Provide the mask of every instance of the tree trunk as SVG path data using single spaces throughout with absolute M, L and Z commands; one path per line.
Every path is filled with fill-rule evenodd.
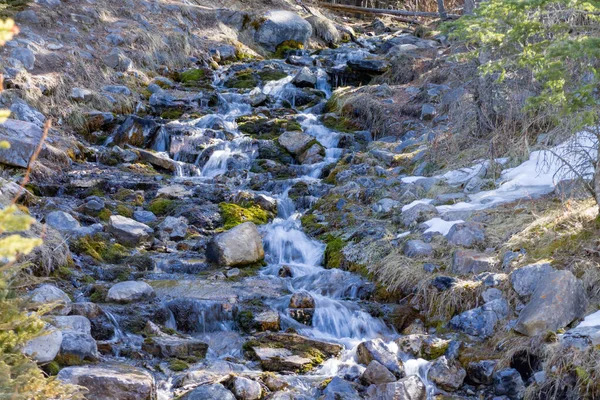
M 444 1 L 442 0 L 437 0 L 438 7 L 438 11 L 441 19 L 443 20 L 447 19 L 447 16 L 444 5 Z
M 469 15 L 473 14 L 474 8 L 475 8 L 475 4 L 474 0 L 464 0 L 463 13 L 463 15 Z

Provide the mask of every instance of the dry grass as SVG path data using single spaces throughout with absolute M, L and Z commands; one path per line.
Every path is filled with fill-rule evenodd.
M 429 279 L 421 280 L 417 286 L 416 291 L 411 301 L 412 305 L 428 318 L 430 323 L 436 321 L 449 321 L 453 316 L 477 307 L 481 305 L 481 293 L 487 288 L 480 282 L 465 280 L 459 280 L 456 285 L 446 290 L 441 291 L 431 286 L 430 282 L 438 275 L 433 276 L 429 274 Z

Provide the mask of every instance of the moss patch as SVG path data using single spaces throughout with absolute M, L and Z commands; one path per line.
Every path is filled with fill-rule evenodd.
M 164 216 L 168 214 L 173 211 L 176 206 L 176 204 L 174 200 L 162 198 L 156 198 L 149 203 L 147 209 L 153 213 L 158 216 Z
M 267 223 L 270 217 L 269 213 L 258 206 L 253 204 L 242 206 L 232 203 L 226 203 L 224 202 L 219 204 L 220 212 L 224 222 L 224 229 L 228 230 L 240 224 L 247 222 L 252 222 L 258 225 Z
M 247 69 L 249 70 L 244 70 L 239 72 L 233 77 L 227 81 L 226 81 L 225 85 L 227 88 L 246 89 L 255 88 L 258 84 L 258 80 L 253 74 L 253 70 Z
M 129 256 L 129 251 L 122 245 L 115 243 L 111 243 L 100 234 L 97 234 L 93 236 L 84 236 L 73 241 L 70 245 L 71 250 L 77 254 L 85 254 L 90 256 L 100 262 L 105 262 L 113 264 L 117 264 L 123 261 L 127 257 Z
M 132 218 L 133 214 L 133 209 L 123 204 L 118 204 L 120 205 L 117 205 L 115 210 L 117 214 L 128 218 Z
M 324 256 L 325 258 L 325 268 L 340 268 L 342 265 L 344 257 L 342 251 L 345 246 L 345 242 L 339 237 L 332 235 L 327 235 L 325 239 L 326 243 L 326 248 Z
M 303 43 L 297 41 L 291 40 L 287 40 L 277 46 L 276 50 L 273 55 L 274 58 L 283 58 L 288 55 L 287 54 L 288 52 L 298 50 L 302 50 L 304 47 Z
M 177 359 L 172 359 L 169 363 L 169 368 L 173 371 L 178 372 L 183 371 L 189 368 L 189 366 L 185 361 Z
M 280 80 L 287 77 L 288 76 L 285 72 L 281 71 L 273 70 L 265 70 L 263 71 L 262 71 L 258 74 L 260 78 L 263 82 Z
M 175 120 L 179 118 L 183 115 L 183 111 L 178 109 L 173 109 L 165 111 L 160 115 L 161 118 L 171 120 Z
M 327 115 L 323 117 L 323 124 L 328 128 L 340 132 L 345 132 L 349 133 L 360 130 L 360 127 L 356 123 L 349 119 L 344 117 L 338 117 L 331 115 Z

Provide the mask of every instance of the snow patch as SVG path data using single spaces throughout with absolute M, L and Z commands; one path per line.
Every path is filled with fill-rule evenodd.
M 596 312 L 588 315 L 587 315 L 582 322 L 578 325 L 577 325 L 575 329 L 579 328 L 588 327 L 593 327 L 600 326 L 600 310 Z
M 419 199 L 403 206 L 401 210 L 403 212 L 410 209 L 415 206 L 419 204 L 429 204 L 434 201 L 433 200 L 433 199 Z
M 423 233 L 433 233 L 437 232 L 443 235 L 447 235 L 450 229 L 456 224 L 465 222 L 462 220 L 450 221 L 446 221 L 440 218 L 434 218 L 423 223 L 429 228 Z

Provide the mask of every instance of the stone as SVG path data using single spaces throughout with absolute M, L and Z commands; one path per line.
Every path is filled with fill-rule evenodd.
M 153 336 L 148 340 L 143 342 L 142 349 L 148 353 L 158 357 L 169 358 L 176 357 L 174 358 L 187 359 L 188 357 L 205 358 L 208 350 L 208 344 L 200 340 L 191 338 L 187 338 L 165 335 L 161 333 L 164 336 Z
M 453 287 L 458 283 L 458 279 L 453 277 L 447 276 L 437 276 L 432 279 L 431 284 L 434 287 L 440 291 L 444 291 L 449 289 Z
M 150 211 L 142 210 L 137 210 L 133 212 L 133 218 L 137 221 L 146 224 L 152 223 L 158 220 L 155 214 Z
M 185 238 L 187 234 L 188 224 L 188 220 L 184 217 L 175 217 L 167 216 L 158 226 L 161 234 L 173 240 L 180 240 Z
M 325 160 L 325 149 L 319 143 L 315 143 L 301 154 L 297 159 L 302 164 L 314 164 L 322 162 Z
M 64 368 L 58 373 L 58 379 L 65 383 L 82 386 L 88 389 L 87 397 L 96 400 L 150 400 L 154 399 L 155 387 L 155 381 L 151 374 L 143 369 L 130 366 L 126 364 L 97 364 L 99 365 L 80 366 L 76 366 Z
M 584 316 L 588 303 L 582 282 L 569 271 L 565 270 L 560 270 L 545 275 L 538 284 L 528 304 L 521 312 L 514 328 L 518 332 L 528 336 L 543 334 L 549 331 L 553 332 L 568 325 L 573 321 Z
M 53 328 L 49 328 L 40 336 L 32 339 L 25 344 L 22 350 L 23 353 L 31 357 L 39 363 L 47 363 L 54 360 L 60 351 L 63 335 L 61 331 Z
M 370 364 L 370 362 L 374 360 L 380 363 L 393 373 L 396 377 L 400 378 L 404 377 L 404 368 L 400 361 L 397 358 L 395 354 L 390 351 L 382 339 L 375 339 L 360 343 L 357 348 L 357 359 L 359 363 L 366 365 Z
M 145 282 L 137 281 L 127 281 L 123 282 L 120 282 L 112 286 L 108 291 L 106 299 L 109 302 L 126 303 L 137 301 L 147 300 L 153 298 L 155 294 L 153 288 Z
M 128 57 L 121 51 L 115 48 L 104 58 L 104 61 L 107 66 L 119 72 L 126 72 L 130 70 L 133 66 L 132 60 Z
M 486 304 L 487 303 L 497 299 L 502 299 L 503 297 L 502 291 L 496 288 L 492 288 L 485 290 L 482 294 L 482 298 Z
M 479 273 L 488 271 L 498 262 L 494 257 L 488 254 L 475 252 L 468 250 L 458 250 L 453 254 L 452 268 L 452 272 L 459 275 L 479 274 Z
M 330 47 L 333 47 L 337 45 L 341 42 L 341 35 L 336 26 L 331 20 L 322 16 L 313 15 L 305 19 L 312 25 L 313 35 L 324 42 Z
M 255 224 L 251 222 L 246 222 L 235 227 L 214 237 L 207 247 L 206 254 L 208 260 L 215 263 L 226 266 L 235 266 L 249 264 L 257 262 L 264 258 L 264 251 L 261 237 Z
M 449 391 L 455 391 L 461 387 L 466 375 L 466 371 L 456 362 L 448 361 L 445 356 L 441 356 L 432 363 L 428 372 L 428 378 L 440 388 Z
M 484 338 L 494 335 L 496 323 L 508 315 L 508 303 L 503 299 L 497 299 L 492 301 L 474 309 L 466 311 L 453 317 L 450 322 L 450 326 L 454 329 L 475 337 Z
M 75 87 L 77 88 L 72 88 L 70 95 L 70 99 L 77 102 L 86 102 L 92 100 L 94 94 L 91 90 L 83 88 L 79 88 Z
M 380 200 L 372 206 L 372 210 L 375 212 L 390 213 L 394 208 L 398 208 L 400 206 L 400 202 L 389 198 L 385 198 Z
M 7 119 L 0 127 L 0 141 L 7 141 L 10 145 L 10 149 L 4 149 L 0 151 L 0 164 L 3 164 L 16 167 L 27 168 L 30 160 L 40 141 L 42 136 L 42 129 L 38 126 L 32 123 L 13 119 Z
M 32 70 L 34 67 L 36 59 L 35 55 L 32 50 L 27 48 L 17 47 L 11 51 L 11 57 L 21 62 L 27 70 Z
M 466 371 L 467 373 L 466 378 L 466 382 L 473 385 L 477 386 L 482 385 L 491 385 L 494 380 L 494 373 L 497 362 L 496 360 L 481 360 L 483 361 L 471 362 L 467 365 Z
M 66 330 L 62 332 L 62 340 L 59 353 L 57 357 L 62 365 L 78 365 L 86 361 L 97 361 L 99 357 L 96 341 L 92 338 L 91 334 L 78 332 L 71 330 Z
M 371 400 L 427 400 L 427 393 L 425 385 L 418 376 L 413 375 L 395 382 L 377 385 L 368 386 L 366 399 Z
M 277 140 L 279 144 L 294 156 L 298 156 L 308 149 L 309 145 L 315 140 L 315 138 L 301 131 L 287 131 L 280 135 Z
M 191 196 L 192 194 L 191 190 L 183 185 L 177 184 L 171 185 L 161 187 L 157 192 L 157 196 L 163 197 L 171 199 L 182 199 Z
M 361 399 L 355 386 L 349 382 L 337 376 L 329 382 L 323 391 L 323 395 L 322 400 L 359 400 Z
M 34 290 L 31 294 L 30 300 L 34 306 L 41 307 L 47 306 L 51 304 L 55 305 L 56 307 L 52 309 L 52 313 L 60 315 L 66 315 L 70 313 L 72 306 L 72 302 L 69 296 L 65 292 L 53 285 L 48 284 L 44 284 Z
M 262 331 L 279 331 L 281 327 L 280 324 L 280 316 L 278 311 L 272 310 L 266 310 L 255 315 L 254 320 L 257 326 L 257 330 Z
M 373 359 L 369 364 L 361 376 L 361 381 L 366 385 L 375 384 L 375 385 L 392 382 L 396 382 L 396 377 L 383 365 L 377 361 Z
M 119 243 L 130 246 L 136 246 L 144 243 L 150 241 L 152 232 L 154 232 L 152 228 L 144 224 L 123 216 L 118 215 L 114 215 L 110 217 L 108 225 L 108 232 L 112 234 L 116 238 Z
M 48 214 L 45 219 L 46 223 L 52 227 L 60 231 L 71 231 L 80 228 L 80 224 L 74 217 L 69 214 L 62 211 L 55 211 Z
M 470 247 L 481 246 L 485 244 L 485 233 L 482 224 L 473 222 L 468 222 L 464 223 L 458 223 L 453 225 L 446 236 L 448 243 L 457 246 Z
M 436 107 L 431 104 L 423 104 L 422 106 L 420 119 L 421 118 L 423 120 L 428 121 L 432 120 L 437 114 L 437 112 L 435 108 Z
M 91 324 L 90 320 L 86 317 L 81 315 L 71 315 L 67 316 L 56 316 L 52 317 L 50 321 L 53 326 L 63 331 L 67 330 L 72 331 L 83 334 L 91 335 Z M 75 308 L 76 302 L 73 306 L 73 312 Z
M 290 299 L 289 308 L 315 308 L 315 301 L 311 294 L 305 291 L 300 291 L 293 294 Z
M 233 378 L 231 384 L 229 385 L 231 391 L 238 400 L 259 400 L 262 395 L 262 389 L 261 385 L 257 382 L 247 378 L 239 376 Z
M 289 387 L 289 385 L 285 380 L 278 376 L 273 374 L 267 374 L 263 379 L 264 384 L 265 384 L 270 391 L 275 392 L 283 390 L 288 387 Z
M 86 198 L 83 207 L 83 211 L 88 215 L 97 216 L 105 207 L 105 203 L 103 199 L 97 196 L 91 196 Z
M 263 17 L 261 22 L 254 35 L 254 40 L 259 44 L 269 51 L 275 51 L 280 44 L 287 41 L 292 41 L 303 44 L 312 36 L 312 29 L 311 24 L 293 12 L 280 10 L 267 12 Z
M 423 242 L 422 240 L 409 240 L 404 244 L 403 249 L 403 253 L 408 257 L 415 258 L 424 257 L 428 257 L 433 255 L 434 250 L 431 244 Z
M 118 94 L 126 96 L 131 96 L 131 91 L 127 86 L 121 85 L 107 85 L 102 87 L 102 91 L 114 94 Z
M 465 184 L 464 188 L 464 192 L 468 194 L 480 192 L 485 184 L 487 182 L 478 176 L 474 176 Z
M 511 368 L 507 368 L 499 371 L 494 375 L 494 393 L 498 396 L 506 396 L 511 400 L 522 400 L 525 389 L 525 385 L 519 372 L 515 369 Z
M 119 126 L 109 140 L 110 142 L 122 147 L 127 144 L 137 147 L 141 147 L 150 142 L 159 128 L 159 126 L 153 119 L 147 118 L 143 118 L 136 116 L 128 116 L 124 123 Z
M 515 270 L 510 275 L 510 281 L 513 288 L 521 297 L 528 296 L 533 294 L 539 282 L 540 282 L 549 274 L 556 271 L 547 261 L 534 264 L 528 265 Z
M 317 78 L 315 74 L 307 67 L 303 67 L 295 76 L 292 81 L 292 82 L 296 87 L 305 88 L 305 87 L 314 88 L 317 82 Z
M 210 399 L 229 400 L 236 400 L 235 396 L 227 389 L 223 385 L 219 383 L 215 383 L 213 384 L 201 385 L 190 391 L 185 394 L 178 399 L 183 400 L 206 400 Z
M 15 99 L 13 103 L 10 107 L 11 115 L 12 118 L 18 120 L 32 123 L 41 128 L 46 120 L 45 116 L 34 108 L 30 106 L 25 102 L 19 99 Z
M 347 66 L 353 70 L 353 71 L 362 72 L 369 74 L 381 74 L 385 72 L 390 68 L 390 64 L 386 60 L 376 59 L 361 59 L 357 60 L 351 60 L 347 61 Z
M 176 172 L 178 167 L 178 163 L 171 159 L 167 153 L 161 152 L 155 152 L 138 148 L 134 150 L 136 150 L 139 154 L 141 159 L 147 162 L 155 167 L 161 168 L 171 172 Z
M 401 216 L 401 220 L 404 226 L 409 227 L 413 225 L 421 223 L 439 215 L 436 207 L 430 204 L 419 203 L 409 208 L 402 211 Z
M 110 44 L 114 46 L 118 46 L 124 44 L 125 40 L 124 39 L 121 35 L 115 33 L 111 33 L 106 36 L 106 41 L 110 43 Z

